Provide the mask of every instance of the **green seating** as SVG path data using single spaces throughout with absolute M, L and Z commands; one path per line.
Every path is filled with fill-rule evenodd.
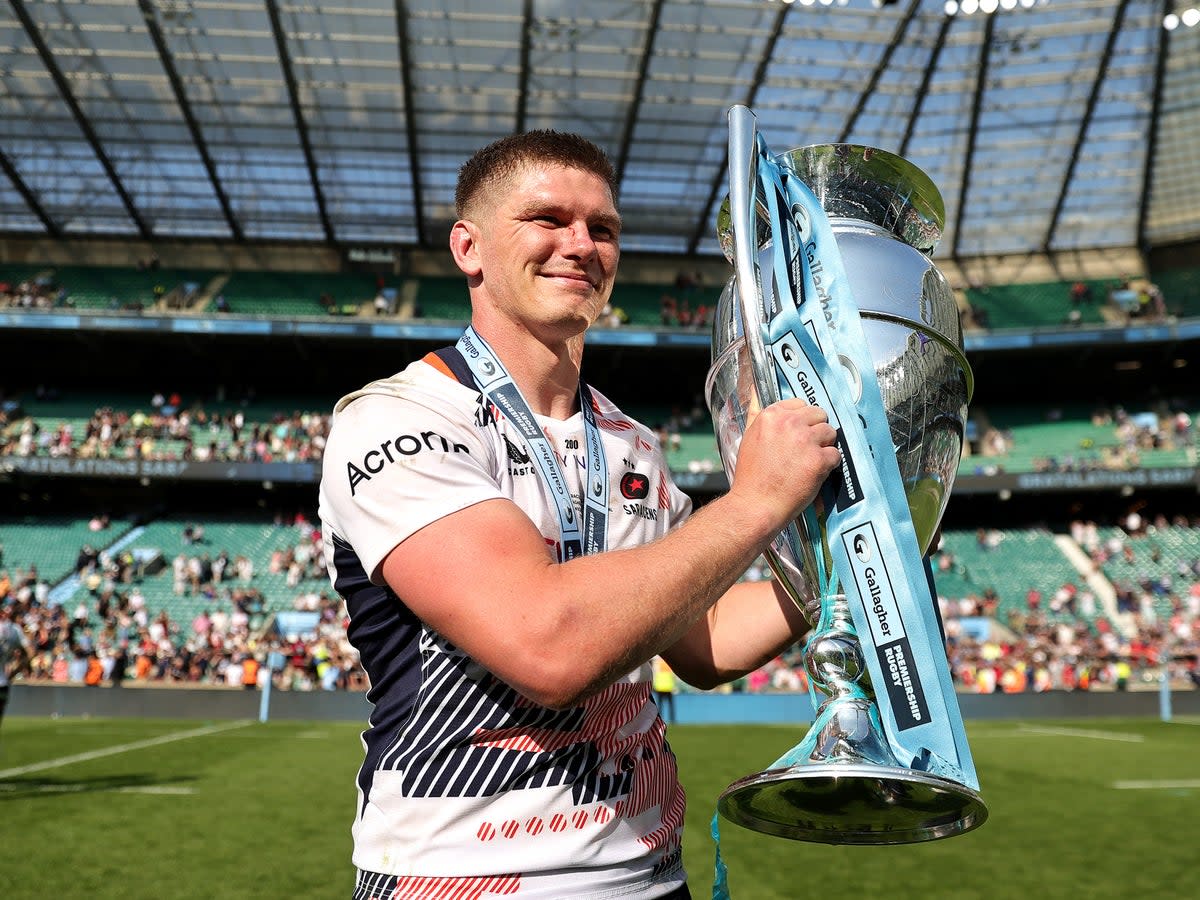
M 1161 289 L 1168 312 L 1183 318 L 1200 316 L 1200 267 L 1190 267 L 1157 271 L 1153 273 L 1152 280 Z
M 11 572 L 18 567 L 27 571 L 32 566 L 36 566 L 39 574 L 53 585 L 72 575 L 79 551 L 86 543 L 99 550 L 111 544 L 128 532 L 131 523 L 121 520 L 112 520 L 104 530 L 92 532 L 88 519 L 66 516 L 7 516 L 0 516 L 0 542 L 3 546 L 4 568 Z
M 663 323 L 663 297 L 670 297 L 677 303 L 686 302 L 690 312 L 695 313 L 703 308 L 707 309 L 707 321 L 711 322 L 711 316 L 721 292 L 721 288 L 699 287 L 682 293 L 671 284 L 650 284 L 622 283 L 618 281 L 611 297 L 611 305 L 616 309 L 622 310 L 628 318 L 628 324 L 633 326 L 657 328 L 681 326 L 674 322 Z M 694 326 L 707 329 L 708 325 Z
M 132 267 L 86 266 L 53 266 L 53 277 L 59 285 L 67 290 L 69 302 L 79 309 L 115 309 L 135 307 L 150 309 L 163 297 L 185 284 L 192 284 L 202 287 L 214 273 L 202 270 L 169 268 L 143 269 Z
M 1092 303 L 1079 306 L 1073 306 L 1070 293 L 1072 282 L 1059 282 L 967 287 L 966 295 L 971 307 L 986 312 L 988 329 L 998 329 L 1060 326 L 1067 323 L 1069 314 L 1075 309 L 1079 310 L 1081 324 L 1098 324 L 1105 321 L 1101 311 L 1105 303 L 1111 280 L 1084 280 L 1092 289 Z
M 231 274 L 218 293 L 223 297 L 231 314 L 286 316 L 325 316 L 353 311 L 374 298 L 377 288 L 374 276 L 358 273 L 268 272 L 241 271 Z M 207 312 L 216 313 L 216 296 L 209 300 Z
M 470 317 L 470 306 L 465 277 L 422 277 L 417 280 L 414 302 L 414 315 L 421 319 L 467 322 Z
M 35 278 L 48 270 L 47 265 L 37 264 L 21 264 L 8 263 L 0 265 L 0 283 L 6 283 L 14 287 L 23 282 Z
M 223 581 L 217 588 L 217 598 L 223 598 L 225 589 L 254 588 L 263 593 L 264 614 L 292 608 L 295 596 L 302 592 L 330 590 L 326 578 L 304 580 L 294 588 L 287 585 L 285 574 L 273 574 L 268 570 L 273 550 L 296 546 L 299 535 L 294 527 L 276 524 L 272 521 L 213 517 L 209 516 L 191 517 L 172 515 L 146 523 L 134 544 L 140 548 L 155 548 L 163 555 L 164 567 L 156 573 L 145 576 L 137 585 L 146 599 L 147 614 L 152 617 L 165 610 L 170 618 L 186 630 L 192 619 L 202 611 L 228 607 L 226 602 L 186 591 L 180 595 L 175 593 L 173 563 L 178 555 L 217 557 L 224 550 L 231 560 L 243 555 L 253 562 L 254 576 L 249 583 L 238 580 L 232 568 L 227 570 Z M 184 543 L 184 528 L 190 524 L 203 524 L 204 535 L 202 543 Z M 89 593 L 81 587 L 70 602 L 77 602 Z
M 617 283 L 611 297 L 611 302 L 614 308 L 620 308 L 628 318 L 628 325 L 639 327 L 664 327 L 661 318 L 662 295 L 668 292 L 667 286 L 629 283 L 625 284 Z
M 83 443 L 87 424 L 97 410 L 105 407 L 132 414 L 140 411 L 148 415 L 152 409 L 149 396 L 141 394 L 98 392 L 68 392 L 50 399 L 20 398 L 20 411 L 24 416 L 14 418 L 0 434 L 0 443 L 15 440 L 24 426 L 25 416 L 34 419 L 43 430 L 54 432 L 65 423 L 73 427 L 73 444 L 77 447 Z M 224 414 L 241 409 L 247 424 L 241 435 L 243 441 L 256 425 L 275 423 L 281 413 L 304 412 L 329 413 L 330 402 L 325 398 L 273 396 L 270 402 L 261 401 L 244 405 L 232 399 L 220 402 L 199 402 L 194 396 L 183 396 L 183 407 L 205 410 L 209 421 L 201 423 L 198 416 L 194 417 L 190 429 L 190 436 L 196 448 L 205 447 L 214 442 L 220 445 L 232 443 L 233 432 L 223 420 Z M 159 435 L 153 438 L 152 452 L 160 458 L 181 458 L 187 443 L 185 438 Z
M 680 442 L 678 448 L 672 447 L 665 448 L 668 464 L 671 471 L 723 472 L 723 469 L 714 433 L 710 429 L 706 432 L 685 432 L 679 434 Z
M 994 547 L 980 547 L 976 531 L 947 530 L 943 532 L 942 550 L 951 553 L 955 564 L 947 571 L 935 570 L 935 582 L 939 595 L 953 599 L 982 595 L 989 588 L 995 591 L 1000 601 L 995 617 L 1005 622 L 1010 612 L 1026 613 L 1026 595 L 1032 587 L 1042 592 L 1041 611 L 1052 621 L 1058 618 L 1049 611 L 1049 598 L 1066 583 L 1082 587 L 1083 577 L 1055 543 L 1053 535 L 1042 529 L 1015 529 L 992 532 L 999 537 Z
M 1044 406 L 989 407 L 985 412 L 991 426 L 1009 434 L 1013 444 L 1005 455 L 971 455 L 963 457 L 958 470 L 960 475 L 978 474 L 989 467 L 1001 467 L 1009 474 L 1034 472 L 1051 467 L 1063 468 L 1074 467 L 1108 468 L 1118 465 L 1121 443 L 1115 423 L 1092 424 L 1092 407 L 1077 404 L 1055 407 L 1055 418 L 1047 418 L 1051 408 Z M 1169 441 L 1166 446 L 1152 449 L 1140 449 L 1137 455 L 1138 465 L 1143 468 L 1154 468 L 1196 465 L 1188 447 Z M 1195 421 L 1200 411 L 1189 411 Z M 1141 411 L 1129 408 L 1131 416 Z
M 1097 529 L 1097 535 L 1102 545 L 1114 537 L 1133 551 L 1132 559 L 1128 560 L 1121 554 L 1112 555 L 1103 565 L 1104 575 L 1117 586 L 1125 585 L 1132 588 L 1140 595 L 1139 585 L 1144 581 L 1158 582 L 1165 577 L 1169 579 L 1172 591 L 1152 595 L 1152 605 L 1155 615 L 1161 620 L 1166 621 L 1172 613 L 1171 593 L 1182 599 L 1192 579 L 1180 575 L 1180 564 L 1187 565 L 1200 558 L 1200 527 L 1172 526 L 1162 531 L 1150 525 L 1142 536 L 1132 537 L 1119 527 L 1110 526 Z

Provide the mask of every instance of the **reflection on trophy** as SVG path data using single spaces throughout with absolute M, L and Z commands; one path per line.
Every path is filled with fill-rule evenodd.
M 713 364 L 705 387 L 724 466 L 733 481 L 740 437 L 758 410 L 788 394 L 833 404 L 831 423 L 840 428 L 871 417 L 842 408 L 793 371 L 797 342 L 772 336 L 770 322 L 780 309 L 802 303 L 783 284 L 803 265 L 820 268 L 826 262 L 806 250 L 807 212 L 763 181 L 762 172 L 778 171 L 785 182 L 802 182 L 824 214 L 857 313 L 851 311 L 864 339 L 854 350 L 874 371 L 864 378 L 849 347 L 824 338 L 822 351 L 841 393 L 852 400 L 870 388 L 884 437 L 851 461 L 878 479 L 891 478 L 904 515 L 886 517 L 904 527 L 913 552 L 904 560 L 871 560 L 875 545 L 863 540 L 878 528 L 835 521 L 832 488 L 775 540 L 766 555 L 772 571 L 814 627 L 802 650 L 817 717 L 803 740 L 772 768 L 734 782 L 717 803 L 723 816 L 753 830 L 794 839 L 840 844 L 891 844 L 932 840 L 971 831 L 988 817 L 975 777 L 945 657 L 944 640 L 923 562 L 944 510 L 958 466 L 972 381 L 952 290 L 929 257 L 941 235 L 945 209 L 935 185 L 916 166 L 886 151 L 846 144 L 803 147 L 774 157 L 766 152 L 749 109 L 734 106 L 730 114 L 730 192 L 718 218 L 718 235 L 735 271 L 718 304 L 713 334 Z M 877 573 L 902 569 L 925 586 L 916 607 L 897 605 L 885 624 Z M 881 465 L 875 451 L 889 432 L 896 465 Z M 954 738 L 926 746 L 920 727 L 936 727 Z M 791 246 L 781 265 L 779 247 Z

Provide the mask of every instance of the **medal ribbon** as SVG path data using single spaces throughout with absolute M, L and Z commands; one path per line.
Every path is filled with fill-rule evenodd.
M 554 450 L 517 386 L 490 346 L 469 326 L 455 346 L 466 362 L 486 399 L 520 432 L 530 450 L 530 455 L 555 504 L 560 526 L 564 561 L 585 554 L 602 552 L 606 547 L 609 488 L 609 472 L 589 388 L 581 381 L 579 385 L 579 402 L 584 422 L 586 453 L 582 504 L 583 522 L 577 513 L 564 475 Z

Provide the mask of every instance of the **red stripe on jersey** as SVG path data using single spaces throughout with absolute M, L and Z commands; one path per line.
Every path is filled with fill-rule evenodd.
M 665 478 L 660 472 L 657 489 L 658 509 L 668 509 L 670 506 L 670 495 Z
M 485 895 L 512 895 L 519 890 L 521 877 L 518 873 L 499 876 L 464 877 L 439 877 L 411 876 L 398 878 L 391 900 L 479 900 Z

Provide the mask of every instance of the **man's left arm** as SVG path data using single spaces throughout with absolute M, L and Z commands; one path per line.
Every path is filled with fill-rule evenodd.
M 795 643 L 809 630 L 809 624 L 799 609 L 775 579 L 754 582 L 743 582 L 733 585 L 683 637 L 663 655 L 679 677 L 695 688 L 709 689 L 734 680 L 766 664 Z

